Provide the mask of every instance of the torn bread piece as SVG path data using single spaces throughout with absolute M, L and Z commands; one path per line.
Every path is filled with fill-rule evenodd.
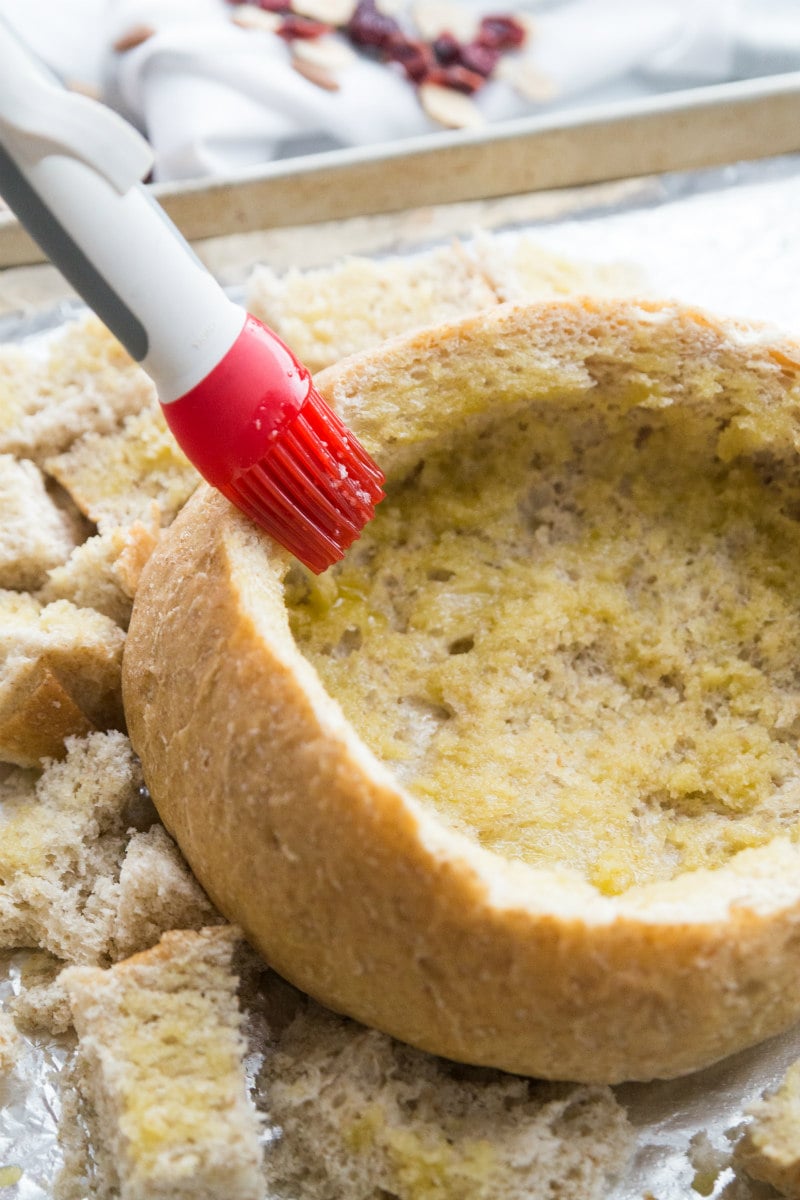
M 155 824 L 147 830 L 134 834 L 128 844 L 120 871 L 112 938 L 112 951 L 114 959 L 121 959 L 153 946 L 164 932 L 174 929 L 189 930 L 221 923 L 222 919 L 191 873 L 177 846 L 160 824 Z
M 157 506 L 153 505 L 149 522 L 136 521 L 128 527 L 119 527 L 91 537 L 75 548 L 66 561 L 48 571 L 44 585 L 37 594 L 37 599 L 44 603 L 65 599 L 82 608 L 91 608 L 111 619 L 124 630 L 128 626 L 133 600 L 142 570 L 157 542 L 159 511 Z
M 0 590 L 0 761 L 35 767 L 43 758 L 63 755 L 64 738 L 98 729 L 121 728 L 124 720 L 120 692 L 120 675 L 124 633 L 111 619 L 91 609 L 79 608 L 64 599 L 43 606 L 31 594 Z
M 196 932 L 167 932 L 158 945 L 107 970 L 74 967 L 63 973 L 79 1039 L 75 1077 L 81 1117 L 88 1128 L 94 1156 L 87 1166 L 95 1178 L 76 1178 L 68 1166 L 59 1183 L 59 1197 L 118 1197 L 125 1200 L 261 1200 L 265 1197 L 259 1117 L 249 1096 L 244 1060 L 246 1044 L 242 1034 L 233 961 L 239 935 L 230 927 L 217 927 Z
M 752 1121 L 735 1147 L 734 1160 L 737 1166 L 753 1179 L 767 1183 L 792 1200 L 800 1199 L 800 1060 L 789 1068 L 777 1089 L 752 1105 L 749 1110 Z
M 549 299 L 584 293 L 600 297 L 647 295 L 647 282 L 643 270 L 626 263 L 594 263 L 569 259 L 545 249 L 535 238 L 525 234 L 497 236 L 478 233 L 471 248 L 479 267 L 493 288 L 500 302 L 519 302 Z
M 121 864 L 112 858 L 105 873 L 101 871 L 93 883 L 93 899 L 97 905 L 96 924 L 105 934 L 95 945 L 95 959 L 106 963 L 122 959 L 153 946 L 165 931 L 173 929 L 200 929 L 223 921 L 191 874 L 180 852 L 162 826 L 155 824 L 148 829 L 133 833 L 125 848 Z M 9 1004 L 15 1019 L 23 1029 L 54 1034 L 62 1033 L 72 1025 L 72 1018 L 61 974 L 65 963 L 44 951 L 30 953 L 21 973 L 21 990 Z
M 54 503 L 46 488 L 44 479 L 38 467 L 30 460 L 17 460 L 12 455 L 0 454 L 0 587 L 21 590 L 36 590 L 44 581 L 48 570 L 64 563 L 78 542 L 77 530 L 67 514 Z
M 99 320 L 91 316 L 69 324 L 40 351 L 12 347 L 0 349 L 0 453 L 11 453 L 40 463 L 47 457 L 65 450 L 74 440 L 90 431 L 107 432 L 118 426 L 125 416 L 138 412 L 152 401 L 155 394 L 152 382 Z
M 61 1035 L 72 1028 L 72 1016 L 67 996 L 60 978 L 65 963 L 45 950 L 24 950 L 24 956 L 20 969 L 20 989 L 9 1001 L 8 1008 L 18 1028 L 28 1034 Z
M 249 283 L 247 303 L 253 314 L 277 331 L 312 373 L 358 351 L 373 347 L 389 337 L 496 305 L 497 297 L 480 270 L 458 243 L 414 255 L 376 260 L 357 257 L 347 258 L 336 266 L 306 271 L 293 270 L 281 277 L 265 266 L 255 269 Z
M 32 381 L 36 371 L 28 353 L 20 346 L 12 344 L 4 344 L 0 349 L 0 444 L 5 450 L 7 439 L 13 435 L 20 423 L 24 418 L 34 390 Z
M 221 919 L 193 877 L 174 843 L 157 822 L 148 801 L 143 803 L 141 774 L 127 737 L 118 731 L 68 739 L 66 759 L 46 762 L 42 773 L 14 768 L 0 783 L 0 948 L 38 947 L 65 961 L 91 964 L 109 962 L 152 945 L 165 930 L 179 924 L 185 928 L 214 924 Z M 33 985 L 52 982 L 47 971 L 42 979 L 33 979 Z M 138 821 L 149 828 L 131 830 Z
M 76 440 L 68 450 L 46 460 L 46 468 L 71 496 L 81 511 L 96 523 L 100 532 L 104 533 L 139 522 L 147 526 L 157 505 L 160 525 L 168 525 L 195 489 L 200 477 L 181 450 L 168 428 L 160 406 L 154 399 L 137 413 L 126 418 L 121 427 L 110 432 L 93 431 Z
M 712 1195 L 723 1172 L 731 1168 L 733 1148 L 730 1136 L 727 1132 L 721 1138 L 711 1136 L 707 1130 L 699 1130 L 690 1138 L 687 1150 L 687 1158 L 694 1172 L 691 1186 L 695 1193 L 706 1197 Z
M 0 1076 L 7 1074 L 14 1069 L 21 1047 L 21 1039 L 12 1016 L 0 1008 Z
M 129 814 L 139 800 L 140 774 L 127 737 L 115 731 L 68 739 L 66 759 L 48 762 L 41 774 L 20 769 L 13 770 L 0 785 L 0 948 L 42 947 L 62 959 L 85 963 L 101 961 L 107 956 L 114 930 L 117 880 L 125 848 Z
M 424 1196 L 445 1200 L 523 1200 L 557 1195 L 562 1200 L 603 1200 L 633 1150 L 633 1130 L 610 1088 L 544 1084 L 494 1071 L 465 1068 L 428 1055 L 339 1017 L 308 1001 L 278 1039 L 277 1048 L 264 1065 L 265 1106 L 271 1120 L 281 1128 L 281 1136 L 271 1145 L 265 1162 L 270 1193 L 277 1200 L 371 1200 L 379 1194 L 409 1200 Z

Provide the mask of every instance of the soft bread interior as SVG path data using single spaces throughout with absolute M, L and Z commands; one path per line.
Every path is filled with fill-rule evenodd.
M 472 411 L 469 379 L 448 399 L 450 408 L 419 454 L 401 456 L 385 502 L 345 561 L 318 580 L 297 566 L 287 576 L 286 597 L 294 639 L 363 740 L 415 797 L 481 846 L 537 867 L 571 868 L 607 895 L 724 863 L 741 850 L 765 844 L 781 833 L 796 839 L 800 810 L 798 649 L 800 645 L 800 473 L 793 443 L 774 439 L 775 412 L 758 407 L 760 379 L 740 371 L 720 381 L 718 363 L 677 385 L 654 336 L 651 359 L 607 368 L 595 357 L 588 378 L 554 374 L 543 389 L 529 370 L 527 396 L 513 371 L 488 410 Z

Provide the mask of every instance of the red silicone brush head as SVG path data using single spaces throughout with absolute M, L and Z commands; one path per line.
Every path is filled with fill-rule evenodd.
M 235 504 L 317 574 L 339 560 L 373 516 L 375 504 L 383 497 L 383 474 L 312 385 L 305 404 L 262 460 L 241 474 L 224 492 Z
M 226 356 L 198 386 L 178 400 L 162 405 L 168 422 L 183 450 L 205 478 L 254 521 L 317 574 L 339 560 L 374 514 L 374 508 L 383 496 L 383 473 L 314 387 L 309 374 L 273 332 L 248 315 L 243 331 Z

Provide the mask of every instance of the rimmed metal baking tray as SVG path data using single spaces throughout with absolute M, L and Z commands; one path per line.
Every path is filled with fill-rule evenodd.
M 444 132 L 365 148 L 340 150 L 278 161 L 223 178 L 154 185 L 153 192 L 189 240 L 468 200 L 483 199 L 769 157 L 800 151 L 800 71 L 684 90 L 636 100 L 572 109 L 564 113 L 530 117 L 491 125 L 479 131 Z M 41 261 L 41 253 L 9 212 L 0 212 L 0 268 Z

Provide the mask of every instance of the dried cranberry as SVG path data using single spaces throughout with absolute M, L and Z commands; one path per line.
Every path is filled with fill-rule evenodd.
M 285 0 L 257 0 L 258 7 L 266 11 L 281 14 L 286 14 L 291 12 L 291 8 L 290 3 Z M 238 3 L 243 0 L 235 0 Z
M 459 64 L 454 64 L 447 66 L 435 66 L 426 77 L 426 82 L 434 83 L 467 94 L 472 94 L 478 91 L 486 82 L 485 77 Z
M 462 47 L 460 57 L 462 65 L 486 78 L 490 76 L 501 56 L 501 51 L 474 41 Z
M 286 40 L 301 39 L 307 40 L 317 38 L 332 31 L 333 27 L 325 23 L 293 15 L 287 15 L 275 33 Z
M 520 22 L 511 16 L 487 16 L 481 20 L 478 34 L 476 40 L 483 46 L 500 51 L 518 48 L 524 43 L 526 35 L 525 29 Z
M 409 79 L 418 83 L 425 79 L 434 65 L 434 60 L 430 49 L 425 43 L 401 36 L 393 37 L 387 48 L 388 57 L 402 65 Z
M 393 38 L 403 35 L 399 23 L 393 18 L 381 13 L 376 9 L 374 0 L 360 0 L 346 27 L 346 31 L 351 41 L 358 46 L 380 50 L 387 50 Z
M 432 49 L 438 63 L 446 66 L 458 62 L 460 58 L 461 46 L 457 38 L 451 33 L 444 31 L 432 43 Z

